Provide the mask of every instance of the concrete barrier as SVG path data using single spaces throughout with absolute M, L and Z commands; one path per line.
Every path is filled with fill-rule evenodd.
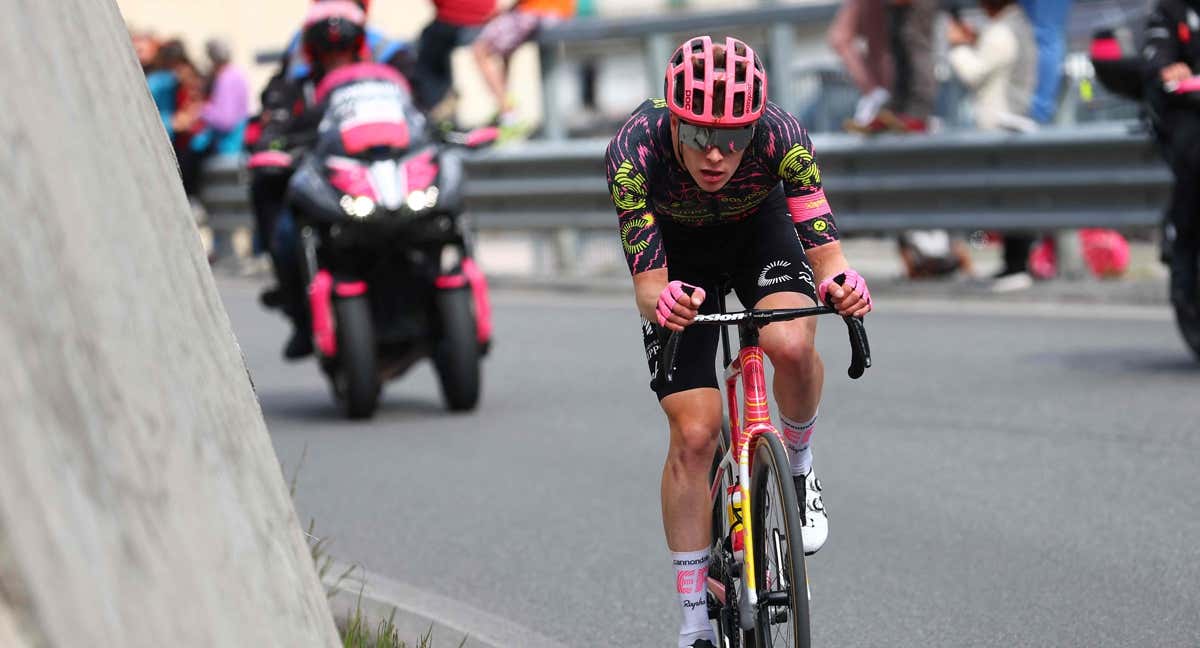
M 0 77 L 6 86 L 0 98 L 0 273 L 0 629 L 0 645 L 7 647 L 287 647 L 340 645 L 226 313 L 217 294 L 180 186 L 175 162 L 113 0 L 0 0 Z

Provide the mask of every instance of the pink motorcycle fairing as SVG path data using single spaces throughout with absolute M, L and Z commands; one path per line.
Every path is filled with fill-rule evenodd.
M 375 200 L 379 199 L 370 178 L 369 172 L 367 167 L 354 161 L 346 159 L 330 158 L 325 162 L 330 172 L 330 182 L 332 186 L 344 194 L 357 197 L 364 196 Z
M 434 156 L 434 152 L 431 148 L 411 158 L 404 162 L 404 169 L 407 180 L 407 187 L 409 191 L 424 190 L 435 183 L 438 172 L 438 167 Z
M 492 326 L 490 304 L 486 278 L 475 262 L 473 258 L 468 257 L 463 260 L 460 274 L 444 275 L 438 276 L 435 280 L 435 287 L 441 290 L 461 289 L 465 286 L 470 287 L 475 308 L 477 339 L 480 344 L 486 344 L 490 341 L 492 334 Z
M 490 342 L 492 334 L 492 326 L 489 297 L 486 278 L 475 262 L 473 258 L 468 257 L 463 260 L 462 266 L 463 272 L 471 286 L 476 309 L 477 336 L 480 343 L 485 344 Z
M 314 340 L 317 348 L 324 357 L 332 357 L 336 355 L 337 349 L 335 325 L 332 307 L 332 295 L 334 284 L 332 276 L 327 270 L 320 270 L 313 279 L 308 289 Z

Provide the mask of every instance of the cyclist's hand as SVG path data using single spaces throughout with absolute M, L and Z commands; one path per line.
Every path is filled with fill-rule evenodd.
M 1179 62 L 1164 67 L 1160 71 L 1160 78 L 1165 83 L 1178 83 L 1186 80 L 1192 76 L 1192 72 L 1187 64 Z
M 658 323 L 662 326 L 674 331 L 681 331 L 692 322 L 705 298 L 705 291 L 701 288 L 677 280 L 669 282 L 660 295 L 657 304 L 656 311 Z
M 848 269 L 833 277 L 827 278 L 818 285 L 818 295 L 821 303 L 834 307 L 840 315 L 861 317 L 868 313 L 872 310 L 872 302 L 866 280 L 853 269 Z

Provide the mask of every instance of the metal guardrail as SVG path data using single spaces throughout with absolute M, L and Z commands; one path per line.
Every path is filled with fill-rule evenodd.
M 1008 230 L 1143 226 L 1157 223 L 1169 192 L 1171 177 L 1147 135 L 1131 130 L 1131 124 L 1123 123 L 1030 134 L 967 132 L 930 136 L 887 136 L 871 138 L 843 135 L 816 136 L 814 144 L 826 189 L 842 231 L 887 232 L 927 228 Z M 523 229 L 574 227 L 613 228 L 613 209 L 604 178 L 602 139 L 564 142 L 541 142 L 518 148 L 495 150 L 470 162 L 469 207 L 480 227 Z
M 1155 226 L 1169 195 L 1171 177 L 1148 135 L 1135 129 L 1135 124 L 1123 122 L 1026 134 L 963 132 L 924 136 L 882 136 L 870 138 L 846 135 L 815 136 L 814 145 L 827 192 L 842 232 L 895 232 L 912 229 L 991 230 L 1052 230 L 1088 227 Z M 616 220 L 605 179 L 603 155 L 607 140 L 593 139 L 569 141 L 539 141 L 481 152 L 468 157 L 467 209 L 480 231 L 522 231 L 569 247 L 581 231 L 613 231 Z M 246 178 L 237 159 L 222 158 L 209 165 L 203 200 L 210 213 L 210 224 L 217 233 L 250 225 Z M 560 249 L 558 257 L 569 263 L 570 250 Z

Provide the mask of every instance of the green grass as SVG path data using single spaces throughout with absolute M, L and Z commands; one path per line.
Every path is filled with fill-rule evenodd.
M 396 610 L 394 609 L 388 618 L 379 622 L 372 628 L 369 622 L 362 613 L 361 605 L 356 605 L 355 613 L 337 625 L 345 648 L 406 648 L 407 644 L 400 639 L 394 621 Z M 415 648 L 432 648 L 432 628 L 418 639 Z

